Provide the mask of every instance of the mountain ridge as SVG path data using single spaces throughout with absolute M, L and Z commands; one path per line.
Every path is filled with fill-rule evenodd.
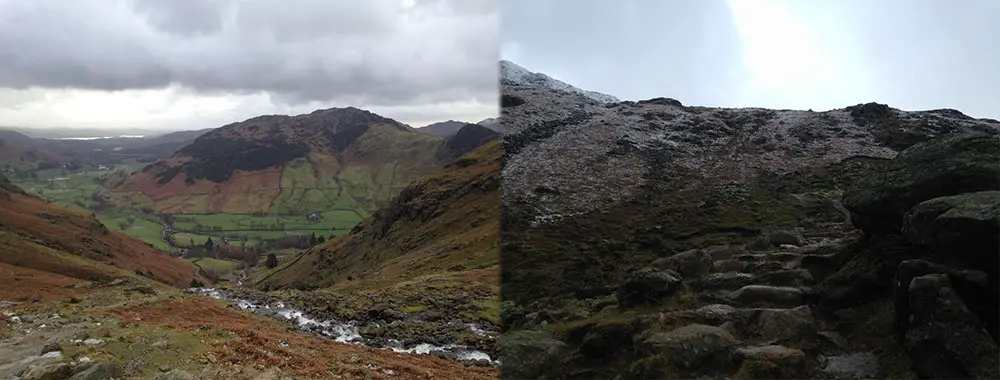
M 620 100 L 614 96 L 594 91 L 586 90 L 581 89 L 551 77 L 543 73 L 532 72 L 510 61 L 504 60 L 500 60 L 500 84 L 503 86 L 532 86 L 541 87 L 578 94 L 601 103 L 611 103 L 620 102 Z
M 442 166 L 469 146 L 448 145 L 452 138 L 445 139 L 427 134 L 394 120 L 354 107 L 317 110 L 300 116 L 263 115 L 228 124 L 205 133 L 167 159 L 154 162 L 112 188 L 108 195 L 114 203 L 148 208 L 160 213 L 195 213 L 218 212 L 240 214 L 275 212 L 303 214 L 333 209 L 355 209 L 374 211 L 411 180 Z

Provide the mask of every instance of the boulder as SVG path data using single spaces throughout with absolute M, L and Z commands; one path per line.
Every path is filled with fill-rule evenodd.
M 1000 144 L 997 137 L 986 133 L 972 132 L 940 137 L 914 145 L 902 151 L 893 159 L 864 176 L 854 187 L 846 191 L 843 196 L 844 207 L 850 211 L 852 223 L 869 235 L 898 233 L 902 227 L 904 214 L 918 203 L 935 198 L 985 190 L 1000 190 Z
M 1000 351 L 994 341 L 953 290 L 946 274 L 930 274 L 914 278 L 908 287 L 909 307 L 907 311 L 910 324 L 904 336 L 903 344 L 913 361 L 917 373 L 923 377 L 936 379 L 951 378 L 994 379 L 1000 378 Z
M 923 260 L 916 259 L 901 262 L 896 269 L 894 285 L 894 305 L 896 316 L 897 331 L 903 335 L 910 327 L 909 285 L 914 278 L 932 274 L 946 274 L 950 282 L 950 286 L 970 310 L 986 327 L 996 341 L 998 334 L 998 326 L 1000 319 L 1000 291 L 990 284 L 985 273 L 978 271 L 951 267 Z
M 798 349 L 777 345 L 740 348 L 736 350 L 736 356 L 743 361 L 737 376 L 741 378 L 756 379 L 793 379 L 806 378 L 807 364 L 805 353 Z
M 655 269 L 676 271 L 683 277 L 689 278 L 699 276 L 707 273 L 712 269 L 713 263 L 712 257 L 705 250 L 694 249 L 675 254 L 668 257 L 658 259 L 650 265 Z
M 806 293 L 800 288 L 770 286 L 762 285 L 747 285 L 731 293 L 728 297 L 735 303 L 747 306 L 763 306 L 786 307 L 794 307 L 804 305 L 806 298 Z
M 765 273 L 759 276 L 760 279 L 760 283 L 773 286 L 778 286 L 801 287 L 814 285 L 815 282 L 810 272 L 807 270 L 799 268 L 800 269 L 784 269 Z
M 931 199 L 916 205 L 904 217 L 903 234 L 914 243 L 929 246 L 940 261 L 975 268 L 989 268 L 988 274 L 995 280 L 1000 263 L 1000 191 L 981 191 Z
M 697 287 L 703 290 L 735 290 L 755 282 L 756 278 L 753 274 L 738 272 L 726 272 L 724 273 L 714 273 L 706 275 L 696 283 Z
M 741 343 L 728 332 L 718 327 L 697 324 L 693 324 L 667 332 L 653 334 L 642 342 L 642 350 L 649 355 L 660 355 L 682 368 L 697 368 L 712 363 L 725 363 L 731 360 L 732 349 Z
M 955 378 L 996 379 L 1000 378 L 1000 349 L 981 324 L 972 314 L 951 287 L 948 276 L 944 274 L 931 274 L 914 278 L 908 286 L 910 326 L 904 337 L 904 345 L 912 360 L 918 374 L 925 378 Z
M 703 250 L 714 260 L 722 260 L 731 258 L 731 257 L 747 253 L 747 251 L 744 247 L 726 244 L 722 245 L 709 246 Z
M 804 244 L 805 240 L 800 232 L 789 230 L 778 230 L 769 232 L 766 236 L 768 243 L 772 246 L 779 247 L 777 246 L 786 245 L 801 246 Z
M 801 306 L 789 309 L 760 308 L 746 309 L 737 309 L 729 319 L 734 330 L 738 332 L 738 336 L 757 341 L 770 341 L 793 340 L 799 341 L 813 337 L 818 332 L 818 325 L 808 306 Z
M 184 371 L 180 370 L 174 370 L 169 372 L 157 375 L 153 380 L 197 380 L 198 378 Z
M 617 296 L 619 306 L 625 308 L 646 304 L 657 304 L 674 295 L 681 290 L 683 286 L 677 273 L 669 270 L 659 270 L 651 268 L 646 268 L 635 272 L 618 287 Z
M 538 378 L 547 370 L 559 364 L 559 360 L 566 348 L 566 344 L 554 338 L 552 334 L 544 331 L 522 330 L 504 333 L 500 339 L 501 360 L 503 364 L 501 368 L 501 377 L 506 378 Z
M 104 362 L 106 363 L 97 363 L 91 366 L 87 369 L 72 376 L 68 380 L 107 380 L 119 378 L 123 375 L 121 370 L 116 364 Z

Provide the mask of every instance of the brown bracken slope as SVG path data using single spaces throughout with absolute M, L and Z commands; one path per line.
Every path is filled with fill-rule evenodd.
M 349 279 L 394 283 L 419 276 L 450 272 L 472 272 L 495 271 L 499 261 L 499 221 L 500 141 L 491 141 L 446 167 L 417 181 L 400 192 L 399 196 L 348 234 L 301 253 L 287 264 L 260 281 L 257 286 L 271 289 L 284 287 L 315 288 L 329 287 L 337 283 L 347 283 Z M 486 279 L 496 276 L 481 276 Z
M 0 176 L 0 263 L 3 267 L 3 278 L 11 277 L 23 286 L 35 280 L 42 287 L 55 285 L 72 279 L 85 280 L 103 280 L 129 273 L 135 274 L 176 286 L 189 286 L 196 277 L 196 268 L 189 264 L 171 257 L 152 248 L 147 244 L 118 232 L 109 230 L 91 215 L 68 210 L 28 195 Z

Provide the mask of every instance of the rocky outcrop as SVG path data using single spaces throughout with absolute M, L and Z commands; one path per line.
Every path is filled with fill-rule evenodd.
M 551 367 L 558 364 L 558 359 L 564 352 L 566 345 L 553 337 L 551 333 L 539 331 L 518 331 L 505 333 L 500 340 L 501 351 L 504 364 L 501 368 L 501 377 L 506 378 L 537 378 Z
M 964 378 L 979 379 L 993 379 L 1000 378 L 1000 354 L 996 341 L 991 338 L 977 318 L 968 310 L 952 288 L 946 274 L 931 274 L 913 278 L 906 289 L 909 304 L 905 310 L 898 310 L 897 313 L 903 312 L 909 320 L 909 325 L 904 334 L 904 344 L 920 374 L 929 378 L 939 378 L 958 379 Z
M 904 214 L 919 203 L 934 198 L 987 190 L 1000 190 L 1000 140 L 995 136 L 985 133 L 966 133 L 934 139 L 908 148 L 882 167 L 866 176 L 857 186 L 844 194 L 844 207 L 851 211 L 853 224 L 869 234 L 896 234 L 902 229 Z

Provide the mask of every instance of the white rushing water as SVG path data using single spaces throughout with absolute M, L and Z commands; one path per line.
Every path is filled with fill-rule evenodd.
M 337 342 L 364 345 L 363 340 L 356 322 L 352 321 L 343 322 L 332 320 L 321 320 L 308 316 L 303 312 L 280 301 L 272 304 L 257 304 L 247 300 L 233 297 L 222 290 L 211 288 L 192 288 L 187 291 L 214 298 L 227 300 L 238 308 L 289 322 L 297 326 L 300 330 L 317 334 Z M 461 345 L 452 345 L 438 346 L 426 343 L 418 344 L 412 347 L 404 347 L 399 341 L 391 340 L 386 348 L 395 352 L 429 355 L 439 353 L 451 354 L 459 360 L 484 360 L 494 364 L 499 364 L 498 360 L 492 359 L 487 353 Z M 470 323 L 469 329 L 478 335 L 485 335 L 485 331 Z

